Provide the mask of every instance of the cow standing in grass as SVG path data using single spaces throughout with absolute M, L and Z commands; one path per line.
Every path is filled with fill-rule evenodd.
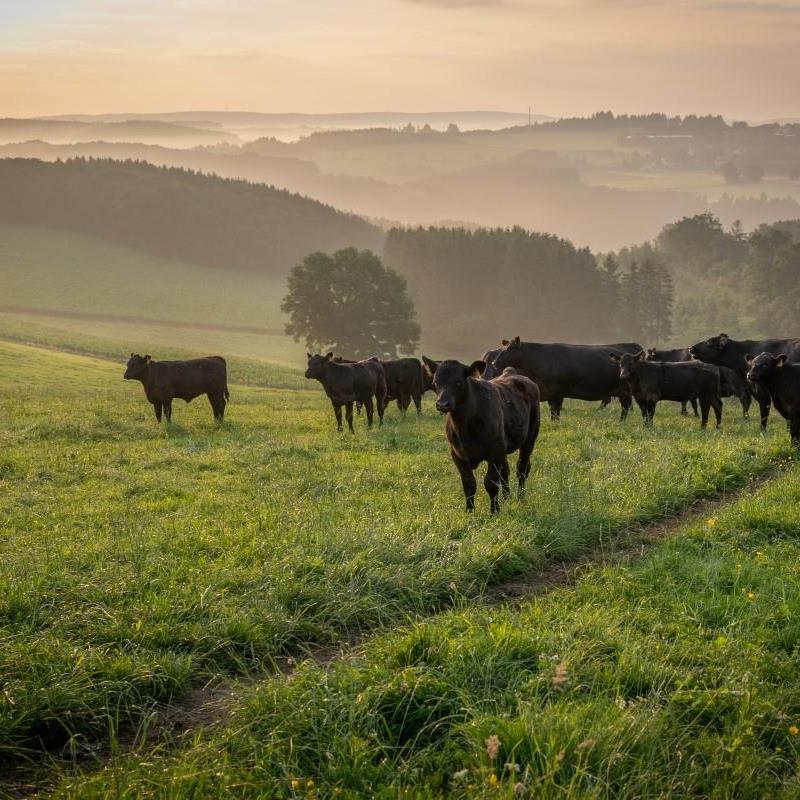
M 618 365 L 620 378 L 630 384 L 632 394 L 641 410 L 645 425 L 652 425 L 657 403 L 662 400 L 682 402 L 697 398 L 700 404 L 702 429 L 706 427 L 710 408 L 714 409 L 717 427 L 721 426 L 722 408 L 719 371 L 716 367 L 697 361 L 672 362 L 648 361 L 644 350 L 636 354 L 609 353 L 610 359 Z
M 704 362 L 730 368 L 742 378 L 746 378 L 749 370 L 746 358 L 748 354 L 769 353 L 776 356 L 785 353 L 789 362 L 800 362 L 800 339 L 734 340 L 724 333 L 718 335 L 693 345 L 689 349 L 692 356 Z M 759 404 L 761 428 L 766 430 L 772 400 L 769 391 L 751 382 L 754 396 Z M 784 413 L 775 406 L 779 413 Z
M 423 356 L 423 362 L 432 379 L 437 396 L 436 408 L 447 415 L 446 436 L 450 445 L 451 456 L 461 476 L 467 511 L 474 510 L 476 482 L 473 472 L 481 462 L 488 461 L 488 467 L 484 485 L 489 496 L 491 513 L 499 511 L 498 495 L 510 493 L 508 455 L 518 450 L 517 475 L 520 494 L 530 471 L 530 458 L 540 429 L 539 390 L 534 382 L 510 368 L 492 380 L 484 380 L 480 377 L 486 365 L 482 360 L 467 366 L 453 359 L 437 363 Z
M 173 399 L 181 399 L 188 403 L 193 399 L 205 393 L 210 401 L 215 421 L 223 422 L 226 403 L 230 397 L 227 385 L 227 372 L 225 359 L 219 356 L 212 356 L 182 361 L 155 361 L 148 355 L 142 356 L 131 352 L 123 378 L 129 380 L 138 380 L 142 383 L 148 401 L 152 403 L 157 421 L 161 422 L 163 412 L 168 423 L 171 422 Z
M 305 378 L 319 380 L 332 404 L 337 422 L 337 430 L 342 431 L 342 406 L 345 407 L 346 419 L 350 432 L 354 434 L 353 423 L 353 404 L 357 402 L 363 404 L 366 411 L 368 426 L 372 427 L 374 410 L 373 401 L 374 397 L 380 424 L 382 425 L 386 395 L 386 382 L 383 368 L 377 358 L 353 363 L 344 363 L 335 361 L 331 352 L 325 355 L 307 353 L 308 360 Z
M 747 377 L 750 382 L 769 395 L 776 409 L 788 421 L 792 445 L 800 445 L 800 364 L 788 362 L 788 357 L 784 354 L 776 356 L 766 352 L 754 357 L 749 354 L 745 355 L 748 368 Z
M 594 401 L 602 401 L 615 396 L 619 398 L 622 407 L 621 420 L 625 419 L 632 404 L 630 388 L 626 382 L 620 381 L 619 372 L 609 360 L 608 353 L 622 351 L 597 345 L 579 345 L 559 343 L 545 343 L 525 342 L 516 337 L 507 342 L 492 361 L 494 374 L 502 372 L 506 367 L 512 367 L 535 382 L 540 391 L 541 399 L 548 401 L 553 421 L 559 420 L 564 398 L 570 398 Z

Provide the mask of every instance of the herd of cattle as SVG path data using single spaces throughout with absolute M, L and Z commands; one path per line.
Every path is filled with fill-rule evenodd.
M 447 415 L 446 432 L 454 462 L 460 473 L 468 510 L 473 510 L 476 485 L 473 471 L 483 460 L 489 463 L 485 483 L 493 514 L 498 510 L 498 495 L 509 493 L 509 454 L 519 451 L 517 478 L 521 491 L 530 470 L 530 458 L 540 427 L 540 401 L 548 401 L 552 419 L 559 419 L 565 398 L 610 403 L 614 397 L 620 401 L 623 421 L 636 400 L 646 425 L 652 424 L 658 401 L 675 401 L 700 411 L 701 427 L 706 427 L 710 410 L 714 411 L 717 427 L 721 425 L 723 397 L 737 397 L 747 417 L 752 398 L 759 404 L 761 428 L 765 430 L 771 405 L 788 421 L 792 444 L 800 443 L 800 339 L 734 340 L 724 333 L 680 350 L 646 350 L 634 342 L 605 345 L 552 344 L 524 342 L 517 336 L 468 366 L 455 360 L 413 359 L 351 361 L 332 355 L 308 355 L 306 378 L 319 380 L 332 404 L 338 427 L 342 431 L 342 407 L 349 429 L 353 433 L 353 408 L 363 406 L 370 427 L 376 410 L 381 424 L 387 403 L 395 399 L 403 414 L 413 401 L 419 414 L 423 393 L 434 390 L 437 410 Z M 226 362 L 219 356 L 183 361 L 158 361 L 132 353 L 124 377 L 140 381 L 160 423 L 162 410 L 170 422 L 173 398 L 189 401 L 205 393 L 209 397 L 215 419 L 222 421 L 228 396 Z

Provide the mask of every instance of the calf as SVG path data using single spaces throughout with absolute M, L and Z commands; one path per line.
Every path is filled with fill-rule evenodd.
M 138 380 L 142 383 L 148 401 L 152 403 L 157 421 L 161 422 L 163 409 L 167 422 L 171 422 L 172 402 L 175 398 L 181 399 L 188 403 L 193 399 L 205 393 L 210 402 L 215 420 L 222 422 L 227 401 L 230 397 L 227 385 L 226 360 L 218 355 L 182 361 L 155 361 L 148 355 L 142 356 L 131 352 L 124 375 L 126 380 Z
M 747 377 L 750 382 L 769 394 L 775 408 L 788 421 L 792 445 L 800 445 L 800 364 L 789 363 L 787 354 L 774 355 L 764 352 L 757 356 L 745 355 L 748 368 Z
M 670 363 L 688 361 L 693 360 L 688 348 L 664 349 L 648 348 L 646 352 L 646 358 L 650 361 L 666 362 Z M 698 416 L 697 401 L 694 397 L 681 402 L 681 416 L 688 416 L 687 406 L 687 402 L 691 404 L 695 418 Z
M 419 360 L 415 358 L 403 358 L 394 360 L 380 361 L 385 373 L 387 389 L 386 401 L 396 400 L 399 409 L 404 416 L 412 400 L 413 400 L 418 415 L 422 410 L 421 401 L 422 395 L 425 390 L 423 380 L 423 369 Z
M 383 368 L 376 358 L 353 363 L 338 363 L 334 361 L 332 352 L 325 355 L 307 353 L 308 360 L 305 378 L 319 380 L 332 404 L 337 422 L 337 430 L 342 431 L 342 406 L 345 406 L 347 422 L 350 432 L 354 434 L 353 425 L 353 406 L 354 402 L 363 403 L 366 413 L 369 428 L 373 423 L 373 396 L 381 425 L 382 424 L 386 395 L 386 383 Z
M 707 426 L 709 407 L 714 409 L 717 427 L 721 426 L 722 404 L 720 397 L 720 377 L 717 369 L 698 361 L 668 362 L 648 361 L 644 350 L 635 355 L 610 353 L 610 358 L 619 364 L 620 379 L 629 382 L 633 396 L 640 408 L 646 425 L 652 424 L 657 402 L 663 400 L 682 402 L 697 397 L 700 404 L 702 429 Z
M 476 482 L 473 472 L 482 461 L 489 462 L 484 485 L 489 496 L 492 515 L 499 510 L 498 494 L 509 495 L 509 466 L 507 456 L 518 450 L 517 477 L 521 493 L 530 470 L 530 458 L 540 429 L 539 389 L 534 382 L 510 368 L 492 380 L 482 380 L 480 376 L 486 365 L 482 360 L 467 366 L 453 359 L 436 363 L 423 356 L 423 363 L 432 379 L 437 395 L 436 408 L 446 415 L 446 436 L 450 445 L 451 456 L 461 476 L 467 511 L 474 510 Z

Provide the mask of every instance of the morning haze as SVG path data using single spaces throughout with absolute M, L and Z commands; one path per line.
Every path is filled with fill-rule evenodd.
M 800 0 L 0 0 L 0 797 L 60 800 L 463 800 L 649 800 L 657 798 L 797 798 L 800 778 L 800 146 Z

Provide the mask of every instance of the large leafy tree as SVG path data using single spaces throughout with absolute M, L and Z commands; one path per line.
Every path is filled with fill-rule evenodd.
M 394 358 L 400 353 L 413 353 L 419 341 L 420 328 L 415 319 L 415 309 L 408 295 L 405 278 L 393 270 L 385 267 L 372 251 L 346 248 L 329 255 L 321 252 L 313 253 L 293 268 L 288 281 L 288 293 L 282 303 L 282 310 L 290 316 L 285 330 L 297 341 L 304 339 L 308 349 L 314 351 L 330 349 L 354 358 L 379 357 Z

